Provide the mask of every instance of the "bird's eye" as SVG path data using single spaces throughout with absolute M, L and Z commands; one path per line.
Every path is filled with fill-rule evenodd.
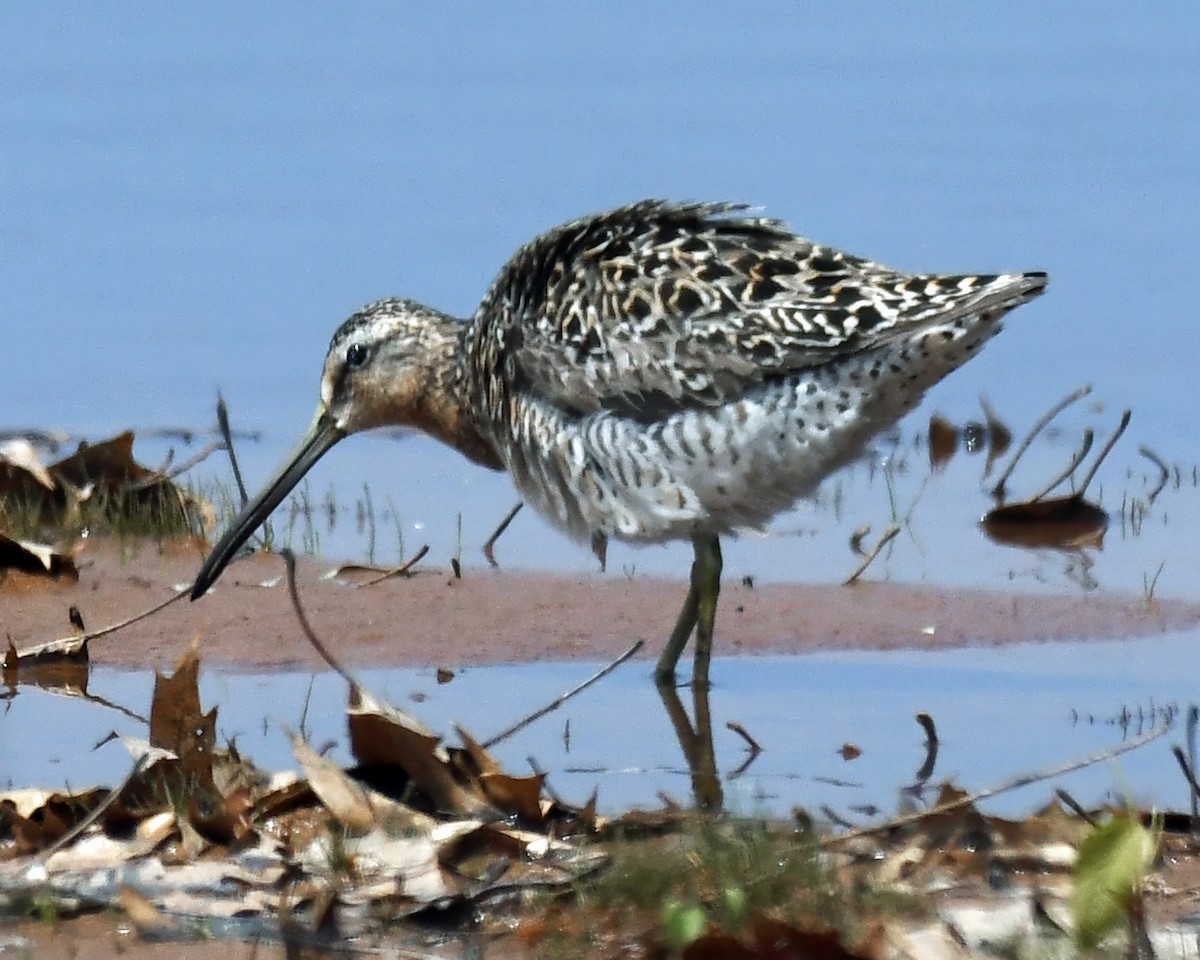
M 362 367 L 366 362 L 368 358 L 369 352 L 367 347 L 360 343 L 354 343 L 347 348 L 346 355 L 346 365 L 350 368 L 354 369 Z

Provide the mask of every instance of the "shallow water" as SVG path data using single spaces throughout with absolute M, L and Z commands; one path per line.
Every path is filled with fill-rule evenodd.
M 823 805 L 854 823 L 932 801 L 943 779 L 974 791 L 1100 752 L 1153 729 L 1169 712 L 1179 717 L 1200 698 L 1197 675 L 1190 668 L 1200 633 L 1194 632 L 1117 643 L 1051 644 L 938 652 L 843 653 L 794 657 L 720 659 L 713 667 L 712 736 L 726 806 L 734 811 L 786 814 L 799 805 L 816 815 Z M 596 790 L 602 811 L 619 812 L 632 806 L 659 807 L 665 795 L 685 804 L 693 799 L 689 769 L 645 663 L 628 664 L 494 749 L 509 773 L 530 773 L 530 758 L 549 775 L 549 785 L 566 800 L 582 804 Z M 295 769 L 285 730 L 305 728 L 313 745 L 333 744 L 332 757 L 346 763 L 345 683 L 332 673 L 239 673 L 205 669 L 201 683 L 202 708 L 218 707 L 218 739 L 235 739 L 240 753 L 265 769 Z M 145 724 L 99 704 L 24 687 L 5 710 L 2 789 L 10 786 L 75 787 L 119 782 L 130 761 L 118 742 L 91 749 L 110 729 L 144 738 Z M 465 668 L 449 684 L 438 684 L 432 670 L 366 670 L 361 675 L 369 687 L 454 741 L 452 723 L 484 741 L 593 674 L 597 665 L 575 663 Z M 990 811 L 1017 815 L 1038 808 L 1062 785 L 1084 805 L 1136 801 L 1147 806 L 1184 810 L 1189 795 L 1169 748 L 1185 739 L 1181 722 L 1170 735 L 1122 757 L 987 801 Z M 137 713 L 148 714 L 153 675 L 97 667 L 89 678 L 88 693 Z M 941 744 L 924 792 L 907 792 L 925 758 L 924 733 L 913 718 L 920 711 L 933 716 Z M 765 749 L 744 771 L 745 742 L 725 726 L 740 723 Z M 838 751 L 847 743 L 863 751 L 854 761 L 843 760 Z M 690 693 L 679 691 L 690 712 Z
M 932 2 L 877 9 L 850 22 L 841 7 L 767 3 L 740 17 L 715 4 L 676 10 L 623 2 L 567 11 L 549 2 L 502 10 L 357 4 L 352 12 L 300 6 L 278 18 L 220 0 L 192 10 L 5 5 L 0 21 L 0 323 L 0 431 L 57 428 L 73 441 L 139 429 L 138 457 L 153 466 L 174 445 L 181 460 L 208 438 L 217 389 L 229 400 L 235 427 L 262 435 L 240 449 L 251 487 L 277 464 L 312 414 L 322 353 L 336 324 L 366 300 L 402 293 L 466 315 L 512 249 L 556 221 L 644 196 L 743 199 L 763 205 L 807 235 L 910 270 L 1049 269 L 1048 296 L 1014 313 L 1003 336 L 933 393 L 899 437 L 778 522 L 771 538 L 746 537 L 725 547 L 728 576 L 837 583 L 856 563 L 845 543 L 861 523 L 879 531 L 896 515 L 910 521 L 868 576 L 931 584 L 1200 597 L 1193 567 L 1197 524 L 1194 264 L 1198 263 L 1200 9 L 1016 1 L 991 10 Z M 1111 718 L 1125 705 L 1191 701 L 1195 636 L 1114 645 L 721 662 L 713 695 L 721 769 L 740 762 L 740 744 L 722 722 L 744 722 L 769 748 L 734 788 L 747 806 L 869 802 L 888 809 L 923 757 L 913 711 L 932 712 L 944 735 L 939 770 L 972 787 L 1090 750 L 1117 737 L 1111 726 L 1072 724 L 1070 710 Z M 514 500 L 510 484 L 420 437 L 369 436 L 344 443 L 311 473 L 312 501 L 334 488 L 338 524 L 316 529 L 324 554 L 391 560 L 428 542 L 433 563 L 483 564 L 477 550 Z M 1115 516 L 1103 549 L 1068 554 L 997 547 L 981 534 L 983 456 L 960 455 L 934 475 L 918 439 L 934 409 L 958 424 L 977 418 L 983 392 L 1018 435 L 1061 394 L 1086 381 L 1097 389 L 1032 450 L 1010 489 L 1029 494 L 1068 460 L 1085 426 L 1105 435 L 1129 406 L 1134 424 L 1096 477 L 1093 493 Z M 641 667 L 628 667 L 572 707 L 572 753 L 562 752 L 560 714 L 509 746 L 511 763 L 534 753 L 563 793 L 580 800 L 598 783 L 608 809 L 690 789 L 660 704 Z M 92 755 L 70 730 L 120 724 L 117 715 L 24 689 L 0 719 L 3 776 L 41 784 L 115 779 L 126 763 L 111 745 Z M 588 672 L 577 665 L 472 669 L 444 689 L 420 672 L 375 678 L 398 698 L 425 689 L 422 718 L 456 717 L 483 735 Z M 253 757 L 284 757 L 277 721 L 296 724 L 307 678 L 209 675 L 206 690 Z M 554 570 L 592 569 L 592 556 L 525 512 L 496 551 L 505 565 Z M 1134 793 L 1179 806 L 1183 788 L 1161 744 L 1120 762 Z M 609 571 L 684 574 L 686 547 L 634 549 L 613 545 Z M 1117 517 L 1123 500 L 1144 499 L 1156 480 L 1142 443 L 1179 470 L 1136 531 Z M 146 708 L 150 678 L 97 668 L 91 690 Z M 339 684 L 320 676 L 313 739 L 339 734 Z M 1085 802 L 1104 795 L 1116 779 L 1106 767 L 1072 780 Z M 365 486 L 379 517 L 374 546 L 354 518 Z M 216 457 L 194 472 L 202 486 L 230 476 Z M 277 714 L 238 713 L 268 688 Z M 199 435 L 190 444 L 148 433 L 176 425 Z M 832 751 L 849 739 L 866 750 L 846 765 Z M 660 772 L 569 774 L 567 768 L 617 767 Z M 862 782 L 862 789 L 829 787 L 824 776 Z

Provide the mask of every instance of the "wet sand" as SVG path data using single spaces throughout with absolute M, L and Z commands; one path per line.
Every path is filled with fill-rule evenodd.
M 640 656 L 656 658 L 685 594 L 684 581 L 606 574 L 562 575 L 469 568 L 457 580 L 448 569 L 417 565 L 414 575 L 364 587 L 324 577 L 331 565 L 303 558 L 298 565 L 299 592 L 312 625 L 334 653 L 350 665 L 419 666 L 614 658 L 640 638 L 647 642 Z M 925 649 L 1035 641 L 1113 639 L 1157 634 L 1200 624 L 1200 604 L 1107 594 L 1045 595 L 948 589 L 871 582 L 854 584 L 724 584 L 718 616 L 716 655 L 796 654 L 822 650 Z M 311 668 L 321 663 L 300 630 L 288 593 L 281 558 L 259 554 L 235 563 L 207 596 L 194 603 L 182 599 L 149 618 L 90 642 L 92 662 L 121 667 L 170 667 L 196 637 L 206 662 L 265 668 Z M 123 551 L 113 545 L 90 544 L 78 554 L 79 582 L 53 582 L 12 573 L 0 582 L 0 628 L 19 649 L 72 634 L 68 610 L 77 606 L 89 631 L 145 611 L 186 584 L 198 568 L 204 546 L 194 543 L 161 548 L 146 543 Z

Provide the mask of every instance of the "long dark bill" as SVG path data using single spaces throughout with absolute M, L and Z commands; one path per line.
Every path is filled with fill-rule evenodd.
M 327 414 L 320 412 L 289 458 L 260 494 L 246 506 L 225 533 L 204 562 L 193 585 L 190 597 L 193 601 L 204 595 L 247 539 L 254 533 L 315 463 L 332 447 L 346 435 Z

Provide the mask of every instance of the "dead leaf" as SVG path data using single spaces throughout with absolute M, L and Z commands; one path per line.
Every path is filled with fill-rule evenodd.
M 178 665 L 174 674 L 169 677 L 156 672 L 155 685 L 151 708 L 149 740 L 152 745 L 171 751 L 179 758 L 183 772 L 191 785 L 212 786 L 212 759 L 215 746 L 216 706 L 206 714 L 202 714 L 198 684 L 199 665 L 198 641 L 194 641 Z
M 931 466 L 936 470 L 941 469 L 953 456 L 956 451 L 958 442 L 958 430 L 946 420 L 935 414 L 930 417 L 928 432 L 929 455 Z
M 118 904 L 133 924 L 142 938 L 152 940 L 161 940 L 182 938 L 184 931 L 178 920 L 163 913 L 151 900 L 129 887 L 122 887 L 118 896 Z
M 388 704 L 379 702 L 365 689 L 356 687 L 351 690 L 348 718 L 352 753 L 362 765 L 390 765 L 402 769 L 435 809 L 449 814 L 477 816 L 491 812 L 491 808 L 478 790 L 472 790 L 457 781 L 451 769 L 449 754 L 440 744 L 440 738 L 410 715 Z
M 0 570 L 15 570 L 32 575 L 47 576 L 55 579 L 64 578 L 74 581 L 78 581 L 78 571 L 72 556 L 61 552 L 52 546 L 28 541 L 15 540 L 0 532 Z
M 55 484 L 46 468 L 42 463 L 33 444 L 23 438 L 13 438 L 0 443 L 0 495 L 21 495 L 27 493 L 32 482 L 51 492 L 55 490 Z
M 1076 493 L 1071 496 L 1020 502 L 997 507 L 986 514 L 982 521 L 983 528 L 988 537 L 999 544 L 1029 548 L 1047 548 L 1074 550 L 1083 547 L 1101 547 L 1108 523 L 1108 514 Z
M 304 772 L 312 790 L 337 821 L 350 830 L 358 832 L 366 832 L 376 825 L 376 817 L 368 800 L 365 788 L 350 777 L 335 764 L 316 753 L 300 736 L 292 733 L 291 738 L 294 753 Z

